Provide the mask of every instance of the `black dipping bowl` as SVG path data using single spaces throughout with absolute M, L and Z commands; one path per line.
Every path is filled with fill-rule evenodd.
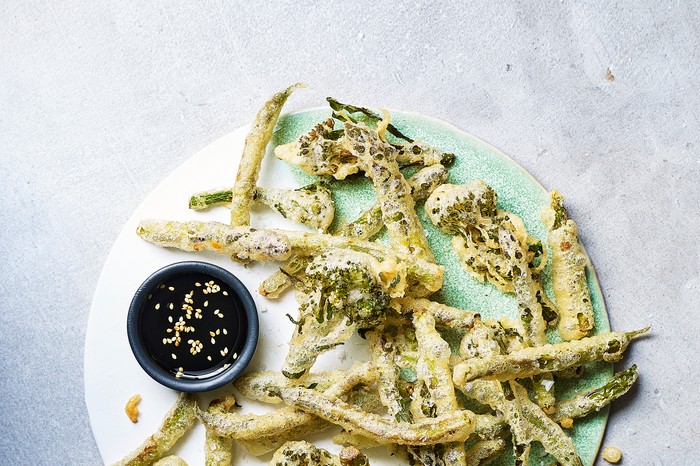
M 150 377 L 165 386 L 182 392 L 201 392 L 215 389 L 235 380 L 248 365 L 254 354 L 257 345 L 259 330 L 257 310 L 251 294 L 239 279 L 227 270 L 209 263 L 190 261 L 171 264 L 155 272 L 139 287 L 130 305 L 127 321 L 128 339 L 136 360 Z

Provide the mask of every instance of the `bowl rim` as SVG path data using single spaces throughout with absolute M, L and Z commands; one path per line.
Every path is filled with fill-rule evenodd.
M 248 366 L 256 350 L 259 336 L 259 320 L 256 306 L 251 294 L 245 285 L 232 273 L 227 269 L 211 263 L 200 261 L 181 261 L 164 266 L 153 273 L 140 285 L 132 298 L 127 316 L 127 334 L 130 347 L 135 358 L 144 371 L 153 379 L 162 385 L 175 390 L 192 393 L 210 391 L 221 387 L 235 380 Z M 248 326 L 244 344 L 236 360 L 229 368 L 210 378 L 204 379 L 181 379 L 166 371 L 152 358 L 147 350 L 141 337 L 139 318 L 150 291 L 156 286 L 170 277 L 187 273 L 202 273 L 210 275 L 223 281 L 230 287 L 240 300 L 247 320 Z

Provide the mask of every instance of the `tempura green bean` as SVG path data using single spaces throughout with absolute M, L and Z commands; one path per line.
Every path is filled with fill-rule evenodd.
M 266 148 L 271 138 L 274 127 L 279 117 L 282 107 L 292 92 L 306 86 L 301 83 L 297 83 L 278 93 L 268 100 L 259 111 L 246 138 L 232 193 L 231 208 L 231 226 L 244 226 L 250 224 L 250 212 L 259 172 Z
M 590 333 L 594 326 L 594 314 L 586 276 L 586 268 L 589 263 L 588 257 L 579 242 L 578 233 L 578 228 L 575 222 L 569 218 L 566 210 L 563 205 L 563 198 L 556 190 L 550 193 L 551 201 L 549 208 L 543 209 L 542 218 L 549 231 L 548 236 L 552 257 L 552 285 L 560 316 L 557 329 L 563 340 L 573 340 L 582 338 Z
M 633 338 L 646 332 L 648 328 L 639 331 L 627 332 L 610 332 L 578 340 L 555 344 L 548 344 L 543 346 L 526 348 L 506 355 L 498 355 L 482 358 L 477 358 L 465 361 L 454 367 L 453 378 L 458 386 L 475 379 L 482 378 L 501 380 L 511 380 L 519 378 L 531 377 L 541 373 L 558 371 L 571 367 L 583 365 L 599 360 L 610 362 L 619 361 L 628 345 Z
M 358 162 L 367 175 L 372 179 L 378 200 L 381 206 L 383 220 L 389 234 L 392 247 L 399 252 L 411 256 L 415 256 L 434 261 L 434 257 L 429 246 L 421 223 L 415 211 L 415 202 L 411 193 L 411 188 L 406 180 L 400 172 L 398 164 L 392 156 L 391 146 L 381 140 L 377 132 L 364 125 L 347 122 L 345 125 L 346 147 L 358 160 Z
M 115 464 L 113 466 L 145 466 L 150 465 L 164 456 L 189 429 L 194 424 L 197 400 L 195 396 L 190 394 L 181 393 L 173 406 L 166 415 L 158 431 L 145 440 L 140 447 Z
M 206 466 L 230 466 L 232 463 L 233 451 L 232 453 L 233 443 L 232 439 L 221 437 L 207 428 L 205 435 L 205 443 L 204 450 Z M 233 395 L 227 395 L 214 400 L 209 405 L 208 412 L 215 413 L 227 413 L 232 407 L 236 406 L 236 401 Z
M 339 399 L 307 389 L 298 388 L 280 388 L 271 393 L 279 396 L 287 403 L 339 425 L 348 431 L 360 433 L 381 443 L 386 444 L 394 443 L 404 445 L 428 445 L 440 443 L 463 441 L 474 431 L 474 414 L 468 411 L 460 410 L 441 417 L 421 419 L 412 424 L 403 422 L 399 423 L 371 413 L 367 413 L 346 403 Z

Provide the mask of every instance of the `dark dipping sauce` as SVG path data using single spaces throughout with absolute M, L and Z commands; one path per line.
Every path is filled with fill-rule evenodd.
M 151 289 L 141 311 L 138 323 L 141 339 L 147 352 L 159 366 L 181 379 L 205 379 L 213 377 L 224 371 L 236 361 L 244 346 L 249 328 L 245 310 L 239 297 L 226 283 L 208 274 L 187 272 L 168 278 Z

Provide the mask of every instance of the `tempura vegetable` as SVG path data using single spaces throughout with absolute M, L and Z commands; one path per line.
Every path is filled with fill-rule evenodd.
M 296 329 L 290 342 L 289 352 L 282 367 L 282 373 L 291 378 L 297 378 L 304 374 L 313 364 L 319 355 L 345 342 L 359 326 L 370 327 L 378 325 L 390 299 L 390 286 L 397 276 L 397 264 L 391 260 L 379 261 L 368 254 L 355 251 L 345 250 L 331 251 L 314 258 L 305 271 L 305 287 L 300 293 L 300 301 L 299 318 Z
M 548 344 L 543 346 L 526 348 L 506 355 L 495 355 L 490 357 L 469 359 L 454 367 L 453 378 L 458 386 L 475 379 L 482 378 L 501 380 L 509 380 L 533 376 L 541 373 L 558 371 L 571 367 L 583 365 L 599 360 L 603 360 L 607 362 L 616 362 L 621 359 L 623 353 L 633 338 L 647 332 L 648 328 L 639 331 L 625 332 L 610 332 L 582 339 L 556 344 Z
M 455 235 L 452 239 L 452 244 L 467 272 L 480 282 L 490 282 L 502 292 L 514 292 L 508 261 L 504 256 L 499 242 L 498 233 L 501 228 L 507 227 L 520 244 L 525 255 L 525 260 L 534 273 L 539 272 L 546 263 L 546 249 L 540 241 L 528 234 L 521 219 L 515 214 L 498 209 L 497 204 L 498 197 L 495 191 L 482 180 L 473 180 L 465 185 L 443 184 L 430 195 L 425 205 L 426 213 L 433 223 L 447 233 Z M 536 296 L 546 305 L 548 311 L 555 312 L 553 306 L 542 289 L 538 279 L 535 283 Z M 548 316 L 547 321 L 554 320 L 553 316 Z
M 631 367 L 623 371 L 616 373 L 610 381 L 601 386 L 585 392 L 577 394 L 573 399 L 558 403 L 552 416 L 553 419 L 559 421 L 566 418 L 577 418 L 582 417 L 594 411 L 598 411 L 609 404 L 609 403 L 627 393 L 637 379 L 637 365 L 632 365 Z
M 188 466 L 188 463 L 178 456 L 172 455 L 171 456 L 167 456 L 153 463 L 153 466 Z
M 234 439 L 242 445 L 253 455 L 261 455 L 275 450 L 287 440 L 300 438 L 306 435 L 326 429 L 331 425 L 324 420 L 290 407 L 284 407 L 263 415 L 224 413 L 214 413 L 198 411 L 197 415 L 205 426 L 220 436 Z M 374 382 L 375 376 L 369 363 L 355 364 L 349 371 L 339 371 L 331 377 L 332 384 L 323 392 L 328 396 L 338 397 L 347 393 L 356 386 L 363 384 L 368 385 Z M 269 391 L 275 386 L 264 386 L 257 389 Z
M 201 222 L 197 221 L 183 222 L 160 220 L 142 220 L 137 227 L 137 235 L 143 239 L 158 246 L 175 248 L 187 251 L 212 251 L 229 256 L 236 261 L 253 261 L 286 260 L 292 253 L 290 244 L 285 236 L 275 231 L 267 230 L 257 230 L 246 226 L 234 227 L 218 222 Z
M 435 406 L 435 414 L 439 416 L 446 415 L 459 409 L 452 380 L 452 372 L 449 365 L 451 352 L 448 344 L 435 329 L 435 319 L 430 312 L 416 312 L 413 319 L 420 357 L 416 366 L 416 371 L 418 378 L 423 380 Z M 444 444 L 444 450 L 437 454 L 446 466 L 458 466 L 466 464 L 465 450 L 463 442 Z
M 380 443 L 386 444 L 393 443 L 404 445 L 429 445 L 439 443 L 464 441 L 473 432 L 474 426 L 474 414 L 468 411 L 460 410 L 441 417 L 422 419 L 412 424 L 388 420 L 372 413 L 366 413 L 348 404 L 337 398 L 330 397 L 312 390 L 300 388 L 280 388 L 270 392 L 280 397 L 287 403 L 341 426 L 348 431 L 357 432 Z
M 448 175 L 447 170 L 443 165 L 437 164 L 423 168 L 407 179 L 413 200 L 417 202 L 424 200 L 441 184 L 445 182 Z M 335 232 L 336 235 L 366 239 L 370 238 L 379 232 L 384 225 L 380 202 L 373 205 L 352 222 L 342 226 Z
M 358 160 L 359 165 L 372 180 L 378 200 L 381 206 L 383 220 L 389 234 L 391 244 L 394 249 L 403 254 L 415 256 L 434 261 L 434 257 L 429 246 L 421 223 L 415 211 L 415 203 L 411 194 L 411 187 L 400 172 L 398 164 L 393 156 L 391 147 L 381 139 L 378 133 L 364 125 L 347 122 L 345 126 L 346 147 Z
M 466 451 L 466 457 L 467 459 L 466 466 L 477 466 L 488 460 L 494 459 L 502 454 L 505 450 L 507 444 L 505 440 L 497 437 L 496 439 L 484 440 L 478 442 Z
M 523 422 L 511 424 L 513 435 L 517 437 L 518 443 L 537 441 L 541 443 L 545 450 L 557 460 L 561 466 L 582 466 L 581 460 L 570 437 L 565 434 L 560 426 L 546 415 L 538 406 L 529 399 L 527 390 L 512 379 L 509 384 L 517 404 L 516 408 Z
M 276 230 L 260 230 L 249 227 L 232 227 L 219 222 L 206 222 L 196 221 L 182 222 L 162 220 L 142 220 L 137 228 L 137 233 L 142 239 L 162 247 L 172 247 L 187 251 L 211 251 L 231 256 L 234 260 L 245 261 L 287 260 L 293 253 L 305 256 L 316 254 L 329 249 L 347 249 L 364 252 L 382 260 L 394 257 L 401 268 L 405 267 L 407 280 L 421 284 L 410 289 L 414 296 L 423 296 L 441 288 L 444 271 L 443 267 L 420 258 L 395 253 L 390 249 L 378 243 L 309 232 Z
M 232 192 L 231 209 L 231 226 L 244 226 L 250 224 L 250 212 L 259 172 L 266 148 L 271 138 L 274 127 L 279 117 L 282 107 L 292 92 L 306 85 L 297 83 L 278 93 L 268 100 L 259 111 L 246 138 L 242 155 Z
M 335 211 L 333 198 L 330 190 L 322 184 L 314 183 L 297 189 L 288 189 L 257 187 L 254 191 L 253 200 L 268 206 L 289 220 L 306 225 L 317 230 L 326 231 L 333 222 Z M 189 207 L 194 210 L 200 210 L 219 205 L 230 207 L 232 198 L 232 189 L 206 191 L 195 194 L 190 198 Z
M 232 464 L 232 457 L 233 439 L 222 437 L 207 428 L 205 436 L 205 444 L 204 449 L 206 466 L 228 466 Z M 208 412 L 213 413 L 227 413 L 232 407 L 236 406 L 236 401 L 233 395 L 227 395 L 214 400 L 209 405 Z
M 595 323 L 590 291 L 587 282 L 585 269 L 589 263 L 588 257 L 579 243 L 578 228 L 575 222 L 569 218 L 568 213 L 563 205 L 563 198 L 556 190 L 550 193 L 551 202 L 550 206 L 542 211 L 542 219 L 549 231 L 548 238 L 552 255 L 552 285 L 560 315 L 557 331 L 563 340 L 574 340 L 582 338 L 591 333 Z
M 320 176 L 331 176 L 338 180 L 343 180 L 361 170 L 356 157 L 347 148 L 343 129 L 336 129 L 334 118 L 329 118 L 323 122 L 318 124 L 308 133 L 303 135 L 296 141 L 275 147 L 275 157 L 297 166 L 309 175 Z M 400 167 L 423 165 L 427 166 L 436 164 L 449 165 L 454 161 L 454 154 L 443 152 L 425 143 L 414 141 L 401 141 L 391 144 L 390 149 Z M 346 114 L 341 115 L 334 113 L 334 117 L 341 118 L 346 122 L 357 122 Z M 391 133 L 393 126 L 389 124 L 383 128 Z M 378 116 L 371 121 L 378 122 L 382 119 Z
M 527 255 L 513 233 L 514 227 L 508 222 L 503 222 L 498 235 L 499 243 L 504 254 L 508 261 L 509 270 L 515 293 L 523 330 L 523 346 L 540 346 L 547 343 L 546 329 L 547 324 L 543 316 L 542 306 L 537 297 L 538 290 L 526 259 Z M 552 374 L 540 374 L 532 378 L 535 395 L 539 406 L 546 412 L 551 412 L 555 403 L 554 390 L 554 380 Z
M 274 454 L 270 462 L 270 466 L 305 466 L 309 465 L 320 466 L 340 466 L 341 464 L 338 457 L 321 448 L 319 448 L 305 441 L 289 441 L 280 447 Z
M 189 429 L 194 424 L 197 399 L 194 395 L 181 393 L 173 406 L 166 415 L 158 431 L 145 440 L 139 447 L 120 461 L 113 466 L 147 466 L 162 458 Z

